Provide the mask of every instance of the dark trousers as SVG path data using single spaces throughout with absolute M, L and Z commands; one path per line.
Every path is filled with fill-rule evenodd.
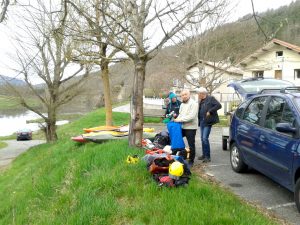
M 198 130 L 194 129 L 182 129 L 182 137 L 186 137 L 189 147 L 190 151 L 190 162 L 192 162 L 193 164 L 195 157 L 195 141 L 196 131 Z

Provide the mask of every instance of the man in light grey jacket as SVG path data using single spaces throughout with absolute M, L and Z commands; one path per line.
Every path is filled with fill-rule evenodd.
M 181 95 L 182 104 L 180 106 L 179 112 L 179 116 L 173 121 L 177 122 L 181 122 L 182 124 L 182 137 L 186 137 L 190 150 L 190 157 L 189 166 L 193 166 L 194 161 L 195 157 L 195 139 L 196 133 L 198 126 L 198 104 L 197 102 L 190 98 L 190 91 L 188 90 L 183 90 L 180 95 Z

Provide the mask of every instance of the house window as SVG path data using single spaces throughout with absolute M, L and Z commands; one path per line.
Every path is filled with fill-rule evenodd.
M 294 79 L 297 80 L 295 79 L 300 79 L 300 69 L 295 69 L 294 72 Z
M 262 77 L 263 77 L 264 73 L 264 71 L 253 71 L 252 73 L 253 77 L 257 78 Z
M 282 57 L 283 55 L 283 51 L 276 51 L 276 57 Z

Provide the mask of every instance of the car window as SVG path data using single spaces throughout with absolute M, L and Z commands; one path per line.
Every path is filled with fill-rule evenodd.
M 241 104 L 236 110 L 236 115 L 235 113 L 236 117 L 241 118 L 244 111 L 248 103 L 248 101 L 246 101 L 242 103 Z
M 260 97 L 254 98 L 250 104 L 249 104 L 244 113 L 243 118 L 245 120 L 251 123 L 255 124 L 259 124 L 261 117 L 263 108 L 266 103 L 267 98 L 266 96 L 264 97 Z
M 290 123 L 294 125 L 295 125 L 295 117 L 291 109 L 288 104 L 285 104 L 283 112 L 282 118 L 280 122 L 283 123 Z
M 276 126 L 276 124 L 280 122 L 282 118 L 283 108 L 284 110 L 285 101 L 283 98 L 277 97 L 272 97 L 269 103 L 266 116 L 264 127 L 274 130 L 275 130 Z
M 277 124 L 280 123 L 289 123 L 293 124 L 295 120 L 293 113 L 286 101 L 282 98 L 278 97 L 272 97 L 269 104 L 267 111 L 265 123 L 265 127 L 270 129 L 275 130 Z

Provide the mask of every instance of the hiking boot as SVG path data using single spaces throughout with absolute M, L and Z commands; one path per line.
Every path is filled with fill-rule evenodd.
M 212 162 L 211 161 L 211 159 L 209 158 L 204 158 L 205 159 L 201 162 L 206 163 Z
M 200 156 L 199 155 L 198 160 L 202 160 L 206 158 L 202 155 L 203 156 Z

